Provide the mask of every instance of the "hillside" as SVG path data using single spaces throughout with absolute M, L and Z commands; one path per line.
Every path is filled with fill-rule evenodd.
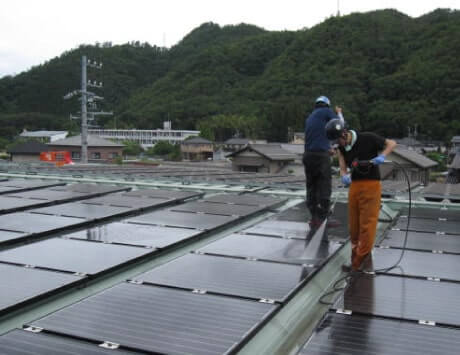
M 78 129 L 76 123 L 68 119 L 69 113 L 78 112 L 78 100 L 64 101 L 62 95 L 80 86 L 80 57 L 84 55 L 104 63 L 103 70 L 89 72 L 89 78 L 104 82 L 105 87 L 99 92 L 105 99 L 103 109 L 115 111 L 116 116 L 103 119 L 98 124 L 107 127 L 130 127 L 142 129 L 158 128 L 165 119 L 172 120 L 174 128 L 192 129 L 199 128 L 216 138 L 225 139 L 237 132 L 274 141 L 287 141 L 288 129 L 301 132 L 305 115 L 311 110 L 314 98 L 321 94 L 328 95 L 334 103 L 343 106 L 346 118 L 353 127 L 365 130 L 374 130 L 386 136 L 399 137 L 406 135 L 408 126 L 416 125 L 420 134 L 427 138 L 449 140 L 451 136 L 460 134 L 460 67 L 456 62 L 460 54 L 460 11 L 439 10 L 415 19 L 393 10 L 385 10 L 331 18 L 312 28 L 294 32 L 271 32 L 246 24 L 221 27 L 212 23 L 202 24 L 169 50 L 140 43 L 113 46 L 109 43 L 91 46 L 83 45 L 17 76 L 0 79 L 0 137 L 10 139 L 22 129 Z

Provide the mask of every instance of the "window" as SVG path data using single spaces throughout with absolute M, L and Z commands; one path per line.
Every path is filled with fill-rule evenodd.
M 91 159 L 101 159 L 101 154 L 98 152 L 92 152 L 91 155 Z
M 81 157 L 81 156 L 80 152 L 73 151 L 71 154 L 72 159 L 80 159 Z

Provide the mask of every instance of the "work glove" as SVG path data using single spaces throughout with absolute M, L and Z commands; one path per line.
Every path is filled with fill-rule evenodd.
M 372 159 L 371 158 L 371 162 L 375 165 L 379 165 L 383 163 L 384 163 L 385 159 L 385 155 L 381 154 L 376 157 Z
M 344 187 L 348 187 L 351 183 L 351 179 L 350 174 L 346 174 L 341 177 L 341 181 L 344 186 Z

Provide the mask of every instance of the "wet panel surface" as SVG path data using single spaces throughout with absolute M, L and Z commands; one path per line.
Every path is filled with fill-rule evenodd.
M 295 238 L 303 239 L 307 238 L 307 236 L 310 230 L 309 224 L 305 222 L 294 222 L 288 221 L 270 220 L 266 220 L 244 230 L 244 233 L 253 234 L 258 234 L 262 235 Z
M 129 196 L 149 197 L 153 198 L 176 199 L 185 199 L 200 196 L 204 194 L 200 192 L 188 191 L 170 190 L 158 189 L 142 189 L 138 190 L 130 191 L 123 194 Z
M 119 344 L 149 351 L 154 351 L 172 354 L 223 354 L 247 337 L 247 332 L 265 318 L 276 306 L 257 302 L 203 294 L 196 294 L 180 290 L 124 283 L 114 287 L 47 316 L 33 323 L 33 325 L 81 337 L 98 340 L 109 340 Z
M 224 294 L 261 299 L 268 299 L 283 301 L 287 296 L 303 279 L 309 275 L 313 268 L 285 264 L 246 260 L 205 255 L 188 254 L 146 273 L 136 276 L 135 279 L 157 284 L 210 291 Z
M 460 253 L 460 235 L 441 234 L 421 232 L 416 232 L 408 231 L 406 248 L 410 248 L 431 251 L 435 250 L 453 253 Z M 380 244 L 384 246 L 399 247 L 403 248 L 406 231 L 390 230 Z
M 125 222 L 169 226 L 192 228 L 203 230 L 213 229 L 224 225 L 238 219 L 236 216 L 231 216 L 209 215 L 192 213 L 169 211 L 158 211 L 144 214 L 125 220 Z
M 204 200 L 208 202 L 223 203 L 243 205 L 264 206 L 275 206 L 283 202 L 284 200 L 276 198 L 270 196 L 266 196 L 258 194 L 246 194 L 242 195 L 234 194 L 220 194 L 205 198 Z
M 28 354 L 39 355 L 61 355 L 65 354 L 98 355 L 106 355 L 141 354 L 139 353 L 116 349 L 105 349 L 96 344 L 67 337 L 44 333 L 35 333 L 28 331 L 16 329 L 4 335 L 0 336 L 0 354 L 5 355 L 24 355 Z
M 444 282 L 436 282 L 402 277 L 381 275 L 373 277 L 361 274 L 354 278 L 345 292 L 337 301 L 334 308 L 340 308 L 368 314 L 392 317 L 413 320 L 423 320 L 460 326 L 460 300 L 458 296 L 460 292 L 460 285 L 456 283 Z
M 397 274 L 413 276 L 430 277 L 460 281 L 460 256 L 456 255 L 442 254 L 406 250 L 401 261 L 399 263 L 398 267 L 394 268 L 388 272 L 392 274 Z M 390 267 L 396 264 L 401 255 L 402 250 L 394 249 L 385 249 L 377 248 L 373 250 L 373 268 L 378 270 Z M 365 263 L 365 269 L 372 269 L 371 262 Z
M 24 212 L 18 212 L 7 214 L 0 216 L 0 225 L 2 229 L 6 230 L 33 233 L 37 233 L 55 230 L 58 229 L 69 226 L 74 226 L 85 222 L 85 220 L 79 218 L 56 216 L 42 215 Z
M 82 278 L 73 275 L 55 272 L 39 270 L 0 263 L 0 286 L 1 290 L 0 305 L 0 313 L 17 304 L 33 299 L 33 298 L 80 280 Z M 1 354 L 1 346 L 0 351 Z
M 23 233 L 17 232 L 8 231 L 0 230 L 0 244 L 3 242 L 11 241 L 12 240 L 24 237 L 28 234 L 27 233 Z
M 302 202 L 274 216 L 273 218 L 277 220 L 287 221 L 300 222 L 307 222 L 311 219 L 311 215 L 309 211 L 306 207 L 305 202 Z
M 33 243 L 6 250 L 0 252 L 0 261 L 50 268 L 57 270 L 72 272 L 78 272 L 88 274 L 96 274 L 152 252 L 151 249 L 116 245 L 99 243 L 93 243 L 77 240 L 69 240 L 58 238 L 54 238 Z
M 87 240 L 93 241 L 110 242 L 122 243 L 135 245 L 150 246 L 158 248 L 163 248 L 175 243 L 202 233 L 201 231 L 191 229 L 168 227 L 149 225 L 140 225 L 129 223 L 120 223 L 116 222 L 83 230 L 73 233 L 65 234 L 64 237 Z
M 419 218 L 411 218 L 410 221 L 409 227 L 407 227 L 408 218 L 399 218 L 394 228 L 397 228 L 403 230 L 409 230 L 423 232 L 436 232 L 452 234 L 459 234 L 460 228 L 460 221 L 446 221 L 434 220 Z
M 442 219 L 460 221 L 460 210 L 450 210 L 439 208 L 417 208 L 411 208 L 411 218 L 419 218 L 436 219 L 434 220 Z M 408 216 L 408 209 L 404 207 L 401 211 L 401 217 Z
M 190 212 L 199 212 L 203 213 L 220 215 L 233 216 L 246 216 L 265 209 L 265 207 L 258 206 L 240 205 L 225 204 L 206 202 L 201 202 L 195 201 L 179 205 L 171 208 L 171 211 Z
M 168 200 L 163 198 L 144 198 L 140 197 L 119 195 L 119 194 L 115 195 L 107 195 L 82 201 L 83 204 L 93 204 L 113 206 L 124 207 L 132 209 L 137 209 L 151 207 L 167 203 Z
M 350 316 L 330 313 L 315 331 L 309 341 L 298 354 L 305 355 L 367 354 L 392 355 L 444 354 L 449 355 L 458 355 L 458 338 L 460 334 L 459 330 L 455 329 L 436 327 L 432 327 L 406 322 L 355 315 Z
M 319 264 L 327 258 L 341 246 L 335 243 L 331 243 L 326 240 L 318 243 L 304 240 L 292 239 L 286 239 L 270 237 L 257 236 L 237 234 L 233 234 L 209 244 L 199 250 L 201 252 L 224 255 L 245 257 L 269 260 L 300 264 Z
M 67 203 L 53 206 L 40 208 L 32 210 L 30 212 L 43 214 L 47 214 L 59 216 L 63 216 L 83 218 L 90 220 L 100 218 L 104 218 L 121 214 L 125 213 L 130 211 L 131 209 L 127 207 L 103 206 L 99 205 L 83 204 L 84 203 L 70 202 L 72 203 Z

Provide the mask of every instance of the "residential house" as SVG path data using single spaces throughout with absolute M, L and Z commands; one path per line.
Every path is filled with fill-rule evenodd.
M 198 161 L 203 160 L 213 160 L 214 146 L 213 142 L 201 137 L 193 137 L 182 142 L 180 147 L 181 151 L 182 158 L 186 160 Z
M 36 162 L 40 161 L 40 153 L 49 151 L 49 146 L 41 142 L 32 140 L 24 143 L 17 144 L 6 151 L 10 154 L 10 160 L 16 162 Z

